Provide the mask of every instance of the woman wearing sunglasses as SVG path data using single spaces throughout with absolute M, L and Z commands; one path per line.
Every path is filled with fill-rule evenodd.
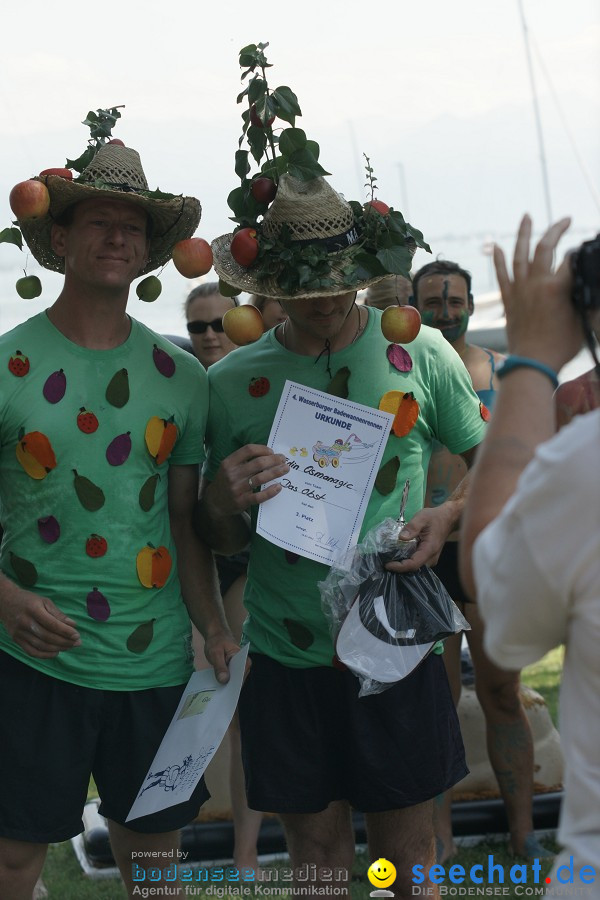
M 195 355 L 206 369 L 238 347 L 223 332 L 222 318 L 227 310 L 238 304 L 237 299 L 227 298 L 219 293 L 217 282 L 209 282 L 194 288 L 187 297 L 184 307 L 188 331 Z M 230 759 L 229 783 L 234 825 L 234 862 L 238 868 L 258 868 L 257 843 L 263 813 L 248 809 L 242 765 L 239 725 L 236 713 L 229 729 Z M 245 551 L 230 557 L 215 555 L 221 593 L 228 622 L 239 641 L 246 612 L 242 601 L 249 552 Z M 196 630 L 194 636 L 197 669 L 208 665 L 203 654 L 203 640 Z
M 238 303 L 235 299 L 223 297 L 219 292 L 217 282 L 209 282 L 198 286 L 191 291 L 185 302 L 184 310 L 187 322 L 187 328 L 195 354 L 205 369 L 225 356 L 237 346 L 228 339 L 223 330 L 222 318 L 226 311 Z

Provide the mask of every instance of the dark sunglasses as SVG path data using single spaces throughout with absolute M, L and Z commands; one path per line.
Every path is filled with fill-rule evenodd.
M 187 329 L 190 334 L 204 334 L 209 326 L 210 326 L 214 332 L 222 333 L 224 330 L 221 317 L 209 322 L 201 320 L 196 320 L 187 322 Z

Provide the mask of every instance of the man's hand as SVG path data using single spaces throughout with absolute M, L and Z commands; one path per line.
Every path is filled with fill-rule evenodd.
M 210 502 L 214 514 L 223 517 L 236 515 L 254 505 L 260 504 L 277 495 L 282 489 L 280 484 L 267 484 L 289 472 L 289 468 L 283 455 L 274 453 L 268 446 L 249 444 L 239 449 L 223 460 L 211 485 L 210 494 Z M 264 485 L 269 485 L 260 490 Z
M 456 523 L 456 518 L 451 513 L 451 504 L 447 503 L 437 507 L 425 508 L 415 515 L 400 533 L 400 539 L 406 541 L 417 537 L 418 545 L 413 557 L 397 562 L 390 562 L 385 566 L 388 570 L 402 574 L 416 571 L 423 565 L 436 565 L 442 549 L 449 534 Z
M 509 275 L 504 255 L 499 247 L 494 247 L 494 262 L 506 314 L 508 344 L 511 354 L 540 360 L 557 372 L 580 351 L 583 340 L 582 328 L 571 302 L 572 279 L 568 257 L 554 274 L 553 263 L 556 246 L 570 224 L 570 218 L 564 218 L 548 228 L 538 243 L 530 260 L 532 221 L 526 214 L 520 223 L 513 256 L 513 279 Z
M 4 592 L 0 604 L 0 618 L 11 638 L 30 656 L 40 659 L 48 659 L 56 657 L 59 653 L 81 645 L 81 640 L 74 621 L 68 617 L 49 599 L 19 588 L 14 584 Z
M 240 647 L 229 630 L 227 629 L 215 633 L 205 639 L 204 652 L 207 660 L 213 667 L 217 681 L 222 684 L 226 684 L 229 680 L 230 676 L 228 666 L 231 659 L 240 649 Z

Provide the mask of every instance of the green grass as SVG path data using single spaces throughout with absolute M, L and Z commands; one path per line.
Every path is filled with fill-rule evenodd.
M 70 842 L 50 847 L 43 876 L 49 895 L 49 900 L 126 900 L 126 892 L 118 879 L 92 880 L 83 874 L 72 850 Z M 562 647 L 551 652 L 538 663 L 523 671 L 522 679 L 525 684 L 539 692 L 545 699 L 553 720 L 557 725 L 558 697 L 562 667 L 563 653 Z M 480 844 L 476 847 L 460 849 L 452 864 L 463 866 L 467 873 L 473 865 L 483 863 L 490 853 L 494 855 L 494 861 L 505 867 L 506 879 L 515 860 L 509 857 L 504 844 Z M 359 852 L 353 873 L 352 894 L 353 900 L 366 900 L 372 888 L 365 877 L 370 861 L 365 852 Z M 509 892 L 503 896 L 512 898 L 517 896 L 512 885 L 505 884 Z M 478 886 L 467 877 L 460 887 L 465 888 Z M 551 866 L 547 863 L 542 869 L 541 884 Z M 191 895 L 201 899 L 211 897 L 202 892 Z M 552 849 L 557 849 L 551 842 L 548 846 Z M 95 795 L 92 784 L 90 796 Z M 529 885 L 533 876 L 529 872 Z M 271 881 L 272 886 L 276 886 L 276 881 Z M 278 896 L 286 897 L 283 892 Z
M 555 726 L 558 728 L 558 701 L 564 654 L 564 647 L 559 647 L 551 651 L 539 662 L 523 670 L 521 678 L 523 683 L 537 691 L 543 696 Z
M 70 842 L 50 846 L 43 874 L 43 880 L 48 892 L 48 900 L 127 900 L 127 895 L 120 879 L 110 878 L 103 880 L 93 880 L 84 875 L 74 854 Z

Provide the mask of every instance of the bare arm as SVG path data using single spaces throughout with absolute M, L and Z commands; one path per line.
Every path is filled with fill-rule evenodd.
M 261 504 L 278 494 L 282 490 L 279 483 L 268 484 L 290 470 L 283 455 L 276 454 L 267 446 L 249 444 L 239 449 L 223 460 L 213 482 L 205 482 L 194 513 L 194 526 L 199 536 L 213 549 L 226 555 L 241 551 L 248 542 L 250 535 L 250 523 L 247 511 L 251 506 Z
M 499 513 L 514 491 L 519 477 L 533 456 L 537 445 L 554 434 L 553 384 L 545 374 L 532 368 L 515 368 L 501 382 L 493 415 L 473 471 L 470 497 L 463 519 L 459 549 L 460 571 L 465 589 L 474 598 L 475 592 L 472 564 L 472 547 L 478 535 Z M 529 259 L 531 220 L 525 215 L 519 229 L 513 259 L 514 278 L 510 280 L 502 250 L 495 248 L 494 260 L 507 318 L 508 343 L 511 353 L 541 362 L 556 372 L 579 351 L 582 341 L 581 327 L 570 302 L 571 281 L 568 266 L 564 263 L 556 274 L 552 273 L 553 254 L 558 241 L 569 225 L 569 219 L 564 219 L 549 228 L 536 247 L 533 259 Z
M 215 565 L 210 549 L 195 533 L 191 523 L 198 490 L 198 476 L 197 465 L 185 466 L 172 466 L 169 470 L 169 513 L 171 528 L 177 551 L 178 571 L 183 596 L 190 618 L 205 639 L 205 655 L 213 667 L 218 681 L 224 683 L 230 680 L 227 665 L 231 656 L 240 649 L 233 637 L 226 621 L 220 596 Z

